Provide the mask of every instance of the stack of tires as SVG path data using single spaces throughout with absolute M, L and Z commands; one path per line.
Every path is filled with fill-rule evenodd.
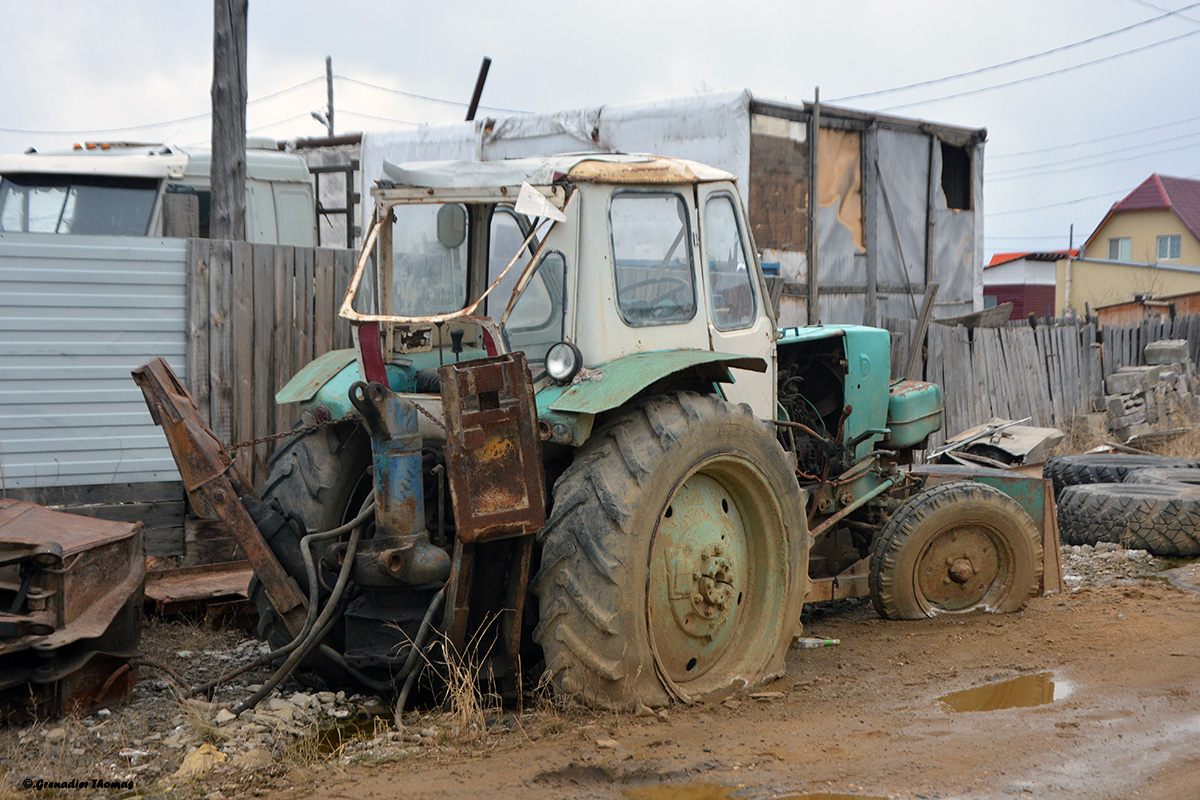
M 1200 557 L 1200 460 L 1129 454 L 1105 453 L 1051 457 L 1045 464 L 1044 476 L 1052 480 L 1056 497 L 1058 521 L 1062 542 L 1073 545 L 1094 545 L 1100 542 L 1116 543 L 1126 548 L 1146 550 L 1155 555 L 1173 557 Z

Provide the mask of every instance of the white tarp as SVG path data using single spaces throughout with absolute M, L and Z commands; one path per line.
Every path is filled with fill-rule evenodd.
M 449 160 L 487 161 L 574 152 L 648 153 L 696 161 L 734 173 L 745 196 L 749 188 L 750 91 L 741 90 L 648 102 L 607 105 L 552 113 L 520 115 L 441 126 L 423 125 L 413 130 L 363 134 L 361 164 L 365 187 L 362 215 L 363 230 L 368 228 L 373 207 L 368 191 L 374 180 L 383 173 L 385 161 L 395 164 L 418 161 Z

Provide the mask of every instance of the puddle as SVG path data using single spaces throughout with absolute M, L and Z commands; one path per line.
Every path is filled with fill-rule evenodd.
M 1045 672 L 1020 677 L 947 694 L 937 698 L 956 712 L 991 711 L 1012 708 L 1033 707 L 1050 703 L 1057 699 L 1062 699 L 1071 693 L 1071 685 L 1064 681 L 1054 681 L 1051 673 Z
M 662 784 L 633 787 L 624 790 L 622 795 L 629 800 L 727 800 L 732 797 L 736 787 L 718 784 L 700 783 L 688 783 L 686 784 Z
M 381 731 L 391 730 L 391 718 L 382 716 L 376 717 L 354 717 L 318 729 L 315 739 L 317 750 L 320 754 L 327 755 L 335 753 L 340 747 L 354 739 L 372 739 Z
M 739 797 L 757 797 L 757 795 L 747 795 L 748 790 L 720 784 L 688 783 L 686 784 L 664 784 L 634 787 L 624 790 L 623 795 L 628 800 L 732 800 Z M 799 793 L 775 797 L 771 800 L 888 800 L 887 797 L 840 793 Z
M 729 800 L 737 789 L 728 785 L 705 783 L 686 783 L 682 784 L 662 784 L 631 787 L 623 791 L 623 796 L 629 800 Z

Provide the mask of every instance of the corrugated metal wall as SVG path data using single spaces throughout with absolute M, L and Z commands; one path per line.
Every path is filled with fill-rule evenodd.
M 5 488 L 87 485 L 180 479 L 162 432 L 154 425 L 129 371 L 157 354 L 164 357 L 185 381 L 186 240 L 137 237 L 71 237 L 29 234 L 0 234 L 0 470 Z

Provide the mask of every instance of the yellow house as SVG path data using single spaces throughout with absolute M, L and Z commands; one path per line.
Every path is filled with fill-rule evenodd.
M 1200 291 L 1200 180 L 1164 176 L 1155 173 L 1111 208 L 1084 245 L 1082 258 L 1057 261 L 1056 314 L 1062 316 L 1069 308 L 1081 316 L 1085 310 L 1132 300 L 1139 296 L 1161 296 Z

